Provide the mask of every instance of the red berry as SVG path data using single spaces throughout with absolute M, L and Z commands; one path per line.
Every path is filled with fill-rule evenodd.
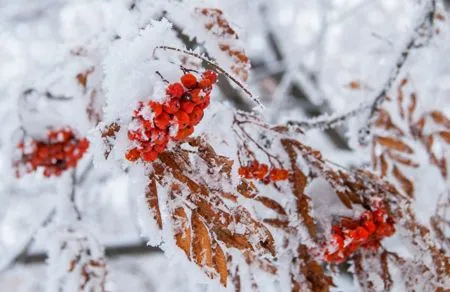
M 364 241 L 365 240 L 369 237 L 369 232 L 365 229 L 363 227 L 359 227 L 354 231 L 356 231 L 357 239 L 360 240 Z
M 204 96 L 204 92 L 203 92 L 199 89 L 195 89 L 191 91 L 190 94 L 191 101 L 196 104 L 199 104 L 203 102 Z
M 257 169 L 257 170 L 253 172 L 254 176 L 259 179 L 263 179 L 266 175 L 269 169 L 267 164 L 260 164 Z
M 189 115 L 185 112 L 181 110 L 176 113 L 175 114 L 175 119 L 178 125 L 179 129 L 183 129 L 187 127 L 190 123 L 190 119 Z
M 287 170 L 283 169 L 274 168 L 270 171 L 269 176 L 269 178 L 273 181 L 278 181 L 285 180 L 287 179 L 289 174 Z
M 189 114 L 192 113 L 193 110 L 195 106 L 196 105 L 192 102 L 186 100 L 181 102 L 181 109 L 185 112 Z
M 189 116 L 191 124 L 193 125 L 197 125 L 202 119 L 204 114 L 203 110 L 198 107 L 195 107 L 192 112 Z
M 211 87 L 212 83 L 211 80 L 207 79 L 203 79 L 199 82 L 198 87 L 201 89 L 205 89 Z
M 174 138 L 174 139 L 179 141 L 184 139 L 191 135 L 194 131 L 194 128 L 190 125 L 186 127 L 186 128 L 178 130 L 177 134 Z
M 125 156 L 127 160 L 131 161 L 135 161 L 139 158 L 140 154 L 139 150 L 137 148 L 133 148 L 133 149 L 128 150 Z
M 154 114 L 154 117 L 156 117 L 160 115 L 162 113 L 163 109 L 162 104 L 159 103 L 154 101 L 150 101 L 148 104 L 151 108 Z
M 199 108 L 204 109 L 208 107 L 210 103 L 210 95 L 206 95 L 203 99 L 202 103 L 198 104 L 198 106 Z
M 171 97 L 177 98 L 181 98 L 184 93 L 184 90 L 183 85 L 177 82 L 169 85 L 166 90 L 166 93 Z
M 170 115 L 165 112 L 162 113 L 162 114 L 157 117 L 153 120 L 156 127 L 163 130 L 165 129 L 169 126 L 170 120 Z
M 181 77 L 181 81 L 184 86 L 185 87 L 189 89 L 195 88 L 197 85 L 197 79 L 193 74 L 189 73 L 186 74 L 185 74 Z
M 206 79 L 208 79 L 212 82 L 210 83 L 213 84 L 217 81 L 217 74 L 214 72 L 210 70 L 206 70 L 208 71 L 203 72 L 202 77 Z
M 238 174 L 241 176 L 245 178 L 247 178 L 248 174 L 249 174 L 249 170 L 245 167 L 243 167 L 241 166 L 238 170 Z
M 168 135 L 166 131 L 157 129 L 154 129 L 151 133 L 151 142 L 154 144 L 158 144 L 160 145 L 166 143 L 166 142 L 168 139 Z
M 163 105 L 163 108 L 166 113 L 173 114 L 177 112 L 180 108 L 180 104 L 178 100 L 174 99 L 172 99 L 168 101 Z
M 149 162 L 151 162 L 157 159 L 158 155 L 158 153 L 154 151 L 147 151 L 149 152 L 145 152 L 141 153 L 141 157 L 144 161 Z
M 162 144 L 164 145 L 157 145 L 153 146 L 153 151 L 159 154 L 160 153 L 164 152 L 164 151 L 166 148 L 166 144 Z
M 370 234 L 374 233 L 376 230 L 376 225 L 372 222 L 374 221 L 367 221 L 363 223 L 363 226 L 369 233 Z

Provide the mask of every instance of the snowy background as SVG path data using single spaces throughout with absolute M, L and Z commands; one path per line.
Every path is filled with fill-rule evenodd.
M 21 119 L 27 120 L 29 131 L 39 131 L 40 123 L 69 123 L 87 135 L 93 135 L 91 122 L 76 109 L 84 104 L 51 103 L 45 100 L 34 101 L 31 110 L 19 100 L 22 92 L 30 87 L 77 96 L 82 95 L 70 82 L 58 79 L 57 71 L 64 71 L 73 76 L 81 69 L 103 62 L 97 54 L 90 55 L 85 64 L 67 63 L 67 49 L 88 44 L 105 53 L 117 35 L 124 39 L 133 39 L 136 29 L 164 16 L 163 10 L 169 1 L 138 0 L 134 1 L 102 0 L 0 0 L 0 291 L 46 291 L 48 274 L 45 263 L 52 223 L 65 221 L 61 215 L 70 177 L 64 176 L 58 179 L 46 179 L 40 172 L 16 179 L 11 163 L 16 145 L 21 135 Z M 271 123 L 281 123 L 291 120 L 300 121 L 323 114 L 344 113 L 372 100 L 384 83 L 405 44 L 411 36 L 420 13 L 420 1 L 402 0 L 277 0 L 224 0 L 197 2 L 220 7 L 227 13 L 243 44 L 252 64 L 248 84 L 265 105 L 264 117 Z M 82 227 L 90 231 L 105 249 L 108 268 L 106 291 L 206 291 L 206 285 L 194 283 L 179 266 L 171 266 L 158 248 L 146 247 L 137 216 L 136 195 L 130 187 L 129 175 L 118 168 L 97 168 L 93 166 L 93 153 L 89 152 L 82 160 L 77 170 L 80 177 L 85 177 L 75 200 L 83 219 Z M 401 75 L 412 80 L 412 87 L 418 94 L 423 110 L 437 109 L 450 114 L 450 35 L 445 11 L 438 0 L 438 8 L 444 19 L 436 24 L 440 31 L 424 50 L 414 51 Z M 365 165 L 370 159 L 365 151 L 355 150 L 354 128 L 361 121 L 351 121 L 349 130 L 346 124 L 327 131 L 311 130 L 305 136 L 303 142 L 317 149 L 337 163 L 348 167 Z M 227 101 L 232 107 L 247 110 L 254 106 L 238 90 L 222 79 L 214 98 Z M 439 194 L 448 189 L 448 182 L 433 189 L 419 189 L 423 193 L 430 192 L 436 195 L 418 200 L 416 207 L 425 221 L 435 209 Z M 181 10 L 168 15 L 167 19 L 177 25 L 195 29 Z M 340 278 L 335 291 L 351 291 L 347 284 L 352 282 L 349 275 Z M 120 79 L 111 77 L 109 86 L 120 84 Z M 32 111 L 36 109 L 45 112 L 45 119 Z M 123 67 L 127 60 L 113 65 Z M 95 80 L 89 86 L 96 87 Z

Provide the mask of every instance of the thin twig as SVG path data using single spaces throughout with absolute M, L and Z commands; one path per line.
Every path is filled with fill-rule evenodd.
M 315 129 L 319 129 L 324 130 L 333 128 L 345 122 L 349 119 L 356 116 L 361 113 L 371 108 L 371 104 L 362 104 L 357 108 L 345 113 L 338 115 L 330 116 L 327 114 L 320 116 L 309 121 L 308 120 L 304 121 L 295 121 L 291 120 L 287 122 L 287 125 L 294 128 L 300 128 L 300 130 L 305 131 Z
M 199 59 L 207 63 L 231 80 L 248 95 L 253 102 L 261 109 L 265 108 L 264 107 L 260 100 L 253 95 L 250 90 L 237 79 L 213 61 L 209 59 L 191 51 L 186 50 L 167 46 L 156 46 L 153 52 L 153 56 L 155 56 L 155 51 L 158 49 L 169 50 L 174 51 L 188 55 Z
M 69 200 L 70 198 L 70 202 L 75 212 L 77 221 L 78 220 L 81 220 L 81 213 L 77 205 L 76 204 L 75 198 L 76 192 L 77 183 L 76 172 L 76 168 L 72 171 L 71 178 L 72 186 L 70 195 Z

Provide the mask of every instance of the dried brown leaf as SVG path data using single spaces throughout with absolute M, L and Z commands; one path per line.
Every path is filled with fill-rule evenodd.
M 177 207 L 174 211 L 172 216 L 174 221 L 175 231 L 175 237 L 176 243 L 185 253 L 188 259 L 192 258 L 191 257 L 191 228 L 190 228 L 187 215 L 185 211 L 182 207 Z
M 412 148 L 402 141 L 401 140 L 390 137 L 377 136 L 375 139 L 379 144 L 388 148 L 402 152 L 409 153 L 413 153 L 413 152 Z
M 207 228 L 203 222 L 200 215 L 194 210 L 191 217 L 192 229 L 193 236 L 192 241 L 192 252 L 195 263 L 201 267 L 205 267 L 206 266 L 212 268 L 213 266 L 211 240 L 209 232 Z
M 394 176 L 399 182 L 400 183 L 402 188 L 405 192 L 407 194 L 411 197 L 413 197 L 414 193 L 414 186 L 413 182 L 406 177 L 396 165 L 395 164 L 392 172 Z
M 156 181 L 154 177 L 150 175 L 150 180 L 148 186 L 147 186 L 145 195 L 148 208 L 151 210 L 154 219 L 157 223 L 159 229 L 162 229 L 162 222 L 158 198 Z
M 216 243 L 215 244 L 213 250 L 213 260 L 214 268 L 216 271 L 220 276 L 220 280 L 221 284 L 225 287 L 227 286 L 227 279 L 228 275 L 227 264 L 226 260 L 225 255 L 221 247 Z

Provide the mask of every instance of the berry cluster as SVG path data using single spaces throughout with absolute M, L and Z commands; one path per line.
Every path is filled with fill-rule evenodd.
M 15 163 L 16 169 L 16 176 L 19 178 L 22 172 L 29 173 L 36 170 L 39 167 L 44 167 L 44 172 L 43 173 L 46 177 L 55 176 L 59 176 L 67 169 L 75 167 L 89 147 L 89 143 L 86 138 L 78 139 L 72 130 L 68 128 L 63 129 L 49 131 L 47 135 L 47 141 L 42 141 L 31 139 L 19 143 L 18 147 L 21 152 L 21 160 Z
M 343 261 L 361 247 L 363 248 L 376 249 L 380 246 L 380 242 L 383 238 L 391 236 L 395 233 L 394 221 L 387 213 L 383 207 L 374 211 L 367 211 L 362 214 L 360 218 L 356 220 L 348 217 L 343 217 L 339 225 L 334 225 L 332 228 L 332 236 L 334 240 L 332 247 L 326 249 L 324 256 L 326 261 L 329 262 L 338 263 Z
M 269 171 L 269 166 L 263 163 L 259 163 L 259 162 L 255 160 L 251 162 L 246 166 L 241 166 L 238 171 L 240 176 L 249 179 L 260 179 L 263 183 L 268 184 L 271 182 L 287 180 L 289 175 L 288 170 L 280 168 L 271 168 Z
M 165 102 L 161 103 L 154 101 L 150 101 L 146 103 L 140 102 L 133 115 L 133 121 L 130 125 L 128 133 L 129 140 L 133 142 L 133 147 L 127 151 L 125 158 L 130 161 L 135 161 L 140 158 L 147 162 L 152 162 L 159 156 L 157 155 L 165 150 L 170 139 L 177 141 L 183 140 L 194 132 L 194 127 L 202 120 L 204 113 L 204 109 L 210 104 L 210 94 L 213 86 L 217 80 L 217 74 L 209 70 L 202 73 L 201 78 L 197 78 L 194 74 L 190 73 L 185 74 L 181 77 L 180 82 L 169 84 L 166 89 L 166 98 Z

